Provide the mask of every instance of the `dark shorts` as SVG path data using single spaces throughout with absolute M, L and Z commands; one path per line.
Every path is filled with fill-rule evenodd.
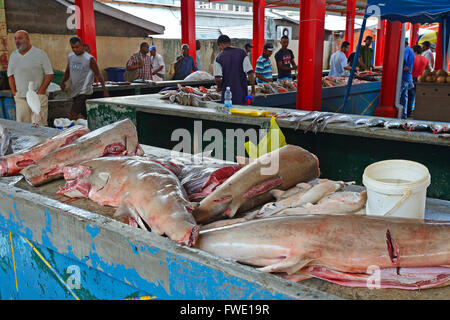
M 80 95 L 73 98 L 72 112 L 78 115 L 80 115 L 80 114 L 85 118 L 87 118 L 86 99 L 87 100 L 89 99 L 93 96 L 89 95 Z

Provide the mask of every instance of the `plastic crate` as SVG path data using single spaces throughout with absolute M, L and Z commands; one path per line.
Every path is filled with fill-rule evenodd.
M 108 79 L 109 81 L 120 82 L 125 82 L 125 77 L 124 77 L 126 69 L 124 68 L 113 67 L 109 68 L 104 69 L 107 73 Z

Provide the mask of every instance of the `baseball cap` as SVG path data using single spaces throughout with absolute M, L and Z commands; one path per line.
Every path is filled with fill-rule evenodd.
M 269 51 L 273 51 L 273 44 L 271 43 L 266 43 L 263 48 L 265 50 Z
M 152 45 L 151 47 L 150 45 L 149 51 L 151 52 L 157 49 L 156 48 L 156 47 Z

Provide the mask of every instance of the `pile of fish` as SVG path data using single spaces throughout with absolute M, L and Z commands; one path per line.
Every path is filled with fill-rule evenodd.
M 349 77 L 331 77 L 327 76 L 322 78 L 322 84 L 324 88 L 332 87 L 345 86 L 348 84 Z M 367 83 L 370 81 L 362 80 L 357 78 L 353 78 L 352 84 L 358 84 Z
M 4 156 L 10 152 L 11 152 L 11 146 L 10 144 L 11 140 L 11 136 L 7 128 L 5 128 L 2 126 L 0 126 L 0 156 Z
M 145 157 L 138 142 L 136 129 L 130 120 L 123 120 L 92 132 L 83 127 L 74 127 L 27 150 L 0 158 L 2 176 L 23 174 L 30 184 L 37 186 L 63 176 L 66 184 L 59 187 L 58 194 L 72 198 L 87 198 L 100 205 L 116 207 L 115 218 L 126 221 L 132 226 L 164 235 L 182 245 L 198 248 L 220 257 L 259 268 L 262 272 L 271 272 L 293 281 L 315 278 L 350 287 L 366 287 L 373 278 L 374 265 L 378 271 L 377 285 L 381 288 L 395 288 L 412 290 L 450 285 L 450 223 L 419 221 L 408 219 L 367 217 L 364 212 L 368 193 L 348 191 L 352 183 L 320 179 L 319 160 L 315 155 L 297 146 L 288 145 L 255 159 L 237 157 L 237 163 L 223 163 L 205 156 L 178 156 L 155 160 Z M 332 117 L 321 120 L 320 124 L 332 121 Z
M 282 81 L 276 81 L 269 83 L 265 83 L 256 85 L 255 88 L 256 94 L 268 95 L 269 94 L 277 94 L 282 93 L 293 92 L 297 91 L 297 83 L 294 81 L 284 80 Z
M 304 133 L 311 131 L 315 133 L 324 131 L 329 124 L 334 123 L 347 123 L 355 128 L 370 128 L 381 127 L 387 129 L 396 129 L 408 131 L 426 131 L 443 138 L 447 138 L 447 132 L 450 132 L 450 127 L 447 123 L 427 122 L 411 120 L 406 120 L 394 119 L 388 120 L 375 117 L 370 117 L 356 118 L 350 115 L 328 112 L 311 111 L 311 112 L 300 115 L 293 113 L 282 114 L 277 116 L 278 119 L 283 118 L 289 119 L 297 123 L 295 130 L 299 129 L 302 123 L 307 123 L 308 125 Z
M 160 92 L 162 100 L 168 100 L 172 103 L 176 103 L 180 105 L 189 106 L 199 107 L 202 101 L 213 101 L 221 99 L 221 93 L 219 93 L 213 88 L 207 89 L 204 87 L 195 88 L 197 87 L 184 86 L 184 87 L 180 84 L 178 84 L 178 89 L 172 90 L 167 90 Z

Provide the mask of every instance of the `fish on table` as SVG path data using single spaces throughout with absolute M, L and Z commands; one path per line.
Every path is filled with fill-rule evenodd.
M 217 189 L 204 199 L 200 203 L 199 207 L 194 211 L 194 216 L 198 223 L 212 222 L 211 219 L 218 219 L 225 216 L 229 218 L 233 218 L 237 212 L 244 212 L 256 207 L 271 200 L 273 196 L 269 193 L 273 189 L 287 190 L 295 186 L 300 183 L 309 181 L 320 176 L 319 161 L 315 155 L 297 146 L 287 145 L 250 162 L 221 185 Z
M 334 181 L 326 179 L 319 179 L 315 185 L 308 183 L 303 183 L 296 186 L 299 192 L 293 192 L 292 196 L 286 197 L 286 193 L 284 193 L 280 190 L 272 190 L 271 192 L 278 201 L 274 203 L 268 203 L 259 211 L 259 217 L 264 217 L 274 215 L 286 209 L 293 208 L 302 207 L 309 204 L 312 205 L 316 204 L 324 198 L 342 189 L 344 186 L 354 184 L 352 183 L 346 183 L 342 181 Z M 279 198 L 283 197 L 283 199 Z
M 4 126 L 0 126 L 0 156 L 4 156 L 9 152 L 11 151 L 11 135 L 8 129 L 3 127 Z
M 39 160 L 23 169 L 20 173 L 24 176 L 28 183 L 34 186 L 38 186 L 59 178 L 63 176 L 63 168 L 70 165 L 77 164 L 83 161 L 99 157 L 132 155 L 142 156 L 144 153 L 139 143 L 136 129 L 131 120 L 126 119 L 121 121 L 111 124 L 91 132 L 53 151 L 48 153 Z
M 364 216 L 344 214 L 340 215 L 315 215 L 270 217 L 201 231 L 196 247 L 217 256 L 256 267 L 262 272 L 285 273 L 294 281 L 316 276 L 327 281 L 339 280 L 341 285 L 356 284 L 364 287 L 364 282 L 351 282 L 345 278 L 370 274 L 371 267 L 376 266 L 387 278 L 381 285 L 386 286 L 395 269 L 396 287 L 402 289 L 416 289 L 440 286 L 450 284 L 450 226 L 448 222 L 429 221 L 401 218 Z M 320 275 L 309 268 L 321 268 Z
M 63 147 L 72 143 L 81 137 L 89 133 L 91 131 L 86 127 L 78 125 L 67 129 L 60 133 L 36 145 L 16 153 L 6 156 L 0 157 L 0 170 L 1 176 L 10 176 L 19 175 L 22 170 L 28 166 L 36 164 L 41 159 L 57 149 Z
M 143 157 L 126 157 L 106 157 L 86 161 L 74 166 L 66 166 L 63 171 L 67 184 L 59 189 L 58 194 L 73 198 L 89 198 L 100 205 L 118 208 L 115 214 L 115 218 L 130 217 L 141 229 L 148 230 L 147 226 L 154 232 L 161 235 L 165 234 L 175 242 L 189 246 L 194 244 L 198 236 L 198 227 L 191 212 L 195 204 L 190 203 L 180 182 L 172 172 L 160 164 Z

